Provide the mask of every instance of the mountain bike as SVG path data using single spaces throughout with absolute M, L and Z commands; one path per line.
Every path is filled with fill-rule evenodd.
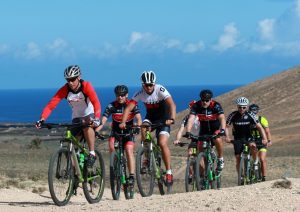
M 129 129 L 129 133 L 124 133 L 124 130 L 121 130 L 121 133 L 114 132 L 113 136 L 115 137 L 115 141 L 114 145 L 115 151 L 111 153 L 110 160 L 110 179 L 111 189 L 112 195 L 114 200 L 118 200 L 120 196 L 121 188 L 121 186 L 123 186 L 124 194 L 126 199 L 132 199 L 134 196 L 134 185 L 130 185 L 129 180 L 129 176 L 126 169 L 127 165 L 127 161 L 124 152 L 124 144 L 129 138 L 133 138 L 134 133 L 133 128 Z
M 217 160 L 215 152 L 212 143 L 213 140 L 219 137 L 219 135 L 205 135 L 199 136 L 191 135 L 191 139 L 197 140 L 198 142 L 197 147 L 198 145 L 202 145 L 203 151 L 198 154 L 196 159 L 195 168 L 196 185 L 198 191 L 202 190 L 211 189 L 217 189 L 221 188 L 221 171 L 217 170 L 217 163 L 216 165 Z M 202 168 L 203 170 L 200 169 Z
M 240 163 L 238 173 L 238 186 L 255 183 L 260 179 L 261 179 L 261 172 L 260 168 L 261 166 L 258 158 L 257 156 L 255 161 L 254 161 L 251 155 L 249 144 L 249 143 L 254 141 L 250 140 L 232 140 L 231 143 L 242 143 L 243 147 L 243 149 L 240 155 Z
M 80 183 L 82 183 L 83 191 L 86 199 L 90 204 L 99 202 L 101 199 L 103 194 L 105 183 L 105 171 L 104 162 L 101 153 L 95 149 L 96 159 L 94 166 L 92 168 L 88 168 L 86 163 L 89 152 L 87 148 L 87 145 L 83 136 L 80 140 L 71 133 L 71 129 L 77 127 L 85 127 L 88 125 L 83 123 L 75 124 L 65 124 L 43 123 L 41 127 L 50 129 L 55 128 L 67 128 L 62 139 L 60 141 L 60 148 L 55 152 L 53 154 L 50 160 L 48 172 L 48 184 L 51 197 L 55 204 L 62 207 L 68 203 L 72 195 L 76 195 Z M 99 138 L 103 140 L 104 136 L 98 135 Z
M 162 126 L 162 124 L 154 124 L 150 125 L 142 125 L 141 127 L 146 129 L 145 140 L 141 142 L 141 147 L 138 149 L 136 159 L 136 176 L 138 188 L 142 197 L 152 196 L 155 183 L 157 183 L 159 190 L 160 194 L 163 195 L 165 194 L 164 186 L 166 186 L 166 191 L 168 194 L 171 193 L 172 186 L 166 183 L 165 180 L 166 171 L 161 166 L 162 157 L 162 153 L 158 143 L 157 144 L 157 139 L 154 139 L 151 134 L 151 128 L 154 129 L 158 127 Z
M 186 192 L 190 192 L 197 191 L 196 176 L 196 162 L 197 156 L 199 153 L 198 144 L 197 146 L 198 141 L 193 139 L 192 139 L 191 143 L 181 142 L 177 144 L 178 146 L 183 147 L 188 145 L 188 147 L 190 152 L 187 158 L 186 164 L 185 179 L 185 188 Z M 182 136 L 185 137 L 185 135 Z

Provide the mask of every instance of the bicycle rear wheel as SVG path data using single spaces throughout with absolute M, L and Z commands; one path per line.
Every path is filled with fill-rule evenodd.
M 95 150 L 96 156 L 97 158 L 93 167 L 91 170 L 86 168 L 85 166 L 84 171 L 84 177 L 83 188 L 84 194 L 87 200 L 90 204 L 96 203 L 100 201 L 103 195 L 105 184 L 105 168 L 103 159 L 101 154 L 99 151 Z
M 152 164 L 156 161 L 152 161 L 152 159 L 150 155 L 150 151 L 147 156 L 143 147 L 140 147 L 138 150 L 136 160 L 136 176 L 138 188 L 141 195 L 143 197 L 151 196 L 153 194 L 154 182 L 154 172 Z
M 196 161 L 193 159 L 189 157 L 187 160 L 185 176 L 185 188 L 186 192 L 190 192 L 197 191 L 196 177 L 195 172 L 196 174 L 196 169 L 195 167 Z
M 111 154 L 110 161 L 110 182 L 112 195 L 114 200 L 118 200 L 120 196 L 121 186 L 120 166 L 120 163 L 117 155 L 116 152 L 112 152 Z
M 203 152 L 200 152 L 197 157 L 195 167 L 196 165 L 195 171 L 196 169 L 195 177 L 196 175 L 196 183 L 197 189 L 198 191 L 208 189 L 208 181 L 206 176 L 206 172 L 204 171 L 201 176 L 201 174 L 200 165 L 205 163 L 206 159 L 206 158 Z
M 51 197 L 55 204 L 59 206 L 63 206 L 67 204 L 69 201 L 73 193 L 74 179 L 73 164 L 72 166 L 71 154 L 67 149 L 63 148 L 62 148 L 53 154 L 50 160 L 48 171 L 48 181 L 49 189 L 51 196 Z

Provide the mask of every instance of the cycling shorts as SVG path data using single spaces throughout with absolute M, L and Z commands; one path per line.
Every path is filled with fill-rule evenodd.
M 170 135 L 170 126 L 166 125 L 161 125 L 163 126 L 156 127 L 155 129 L 151 129 L 153 130 L 151 131 L 156 130 L 156 137 L 158 141 L 159 135 L 166 135 L 168 138 Z M 146 119 L 143 122 L 143 124 L 152 124 L 152 122 L 150 120 Z
M 128 135 L 130 136 L 125 136 L 127 137 L 123 138 L 123 149 L 125 149 L 127 145 L 134 145 L 135 142 L 134 137 L 133 135 Z M 115 142 L 116 138 L 115 137 L 114 131 L 111 131 L 111 133 L 108 141 L 111 142 Z
M 90 120 L 95 118 L 94 113 L 91 114 L 84 117 L 81 117 L 72 119 L 72 124 L 81 123 L 84 121 L 85 122 L 89 122 Z M 75 127 L 71 129 L 72 136 L 73 135 L 75 136 L 80 135 L 80 132 L 81 134 L 83 128 L 81 127 Z
M 262 138 L 256 138 L 255 141 L 258 151 L 263 152 L 267 152 L 267 146 L 266 145 L 262 143 Z
M 236 155 L 240 155 L 243 151 L 243 143 L 241 142 L 234 142 L 234 154 Z M 245 140 L 243 139 L 234 139 L 238 141 L 239 140 Z M 256 141 L 251 141 L 250 143 L 254 143 Z M 252 140 L 252 138 L 247 138 L 249 139 L 245 139 L 247 140 L 251 139 Z

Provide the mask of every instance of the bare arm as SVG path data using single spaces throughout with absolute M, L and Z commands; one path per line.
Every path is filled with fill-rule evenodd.
M 142 125 L 142 118 L 140 113 L 137 113 L 135 116 L 137 123 L 138 126 Z
M 181 140 L 184 129 L 185 128 L 183 124 L 182 124 L 179 129 L 176 135 L 176 140 L 173 142 L 176 146 L 176 144 L 180 143 L 180 138 Z
M 192 127 L 195 119 L 196 117 L 196 115 L 192 114 L 190 114 L 186 125 L 186 132 L 191 132 Z
M 102 122 L 100 126 L 95 129 L 95 131 L 99 132 L 103 127 L 107 121 L 108 119 L 108 118 L 104 116 L 103 115 L 102 119 L 101 123 Z
M 166 121 L 166 124 L 169 125 L 173 123 L 175 119 L 176 115 L 176 106 L 174 102 L 172 97 L 171 96 L 169 97 L 165 100 L 170 110 L 170 119 Z
M 226 126 L 226 122 L 225 115 L 224 114 L 220 114 L 218 117 L 221 127 L 221 129 L 224 129 L 225 131 Z
M 266 145 L 267 145 L 267 139 L 266 134 L 264 129 L 260 123 L 258 123 L 257 122 L 256 127 L 259 131 L 262 137 L 262 143 Z
M 126 121 L 129 115 L 130 111 L 132 111 L 134 109 L 135 105 L 133 102 L 130 102 L 126 107 L 123 113 L 122 121 L 119 126 L 122 130 L 123 129 L 126 127 Z

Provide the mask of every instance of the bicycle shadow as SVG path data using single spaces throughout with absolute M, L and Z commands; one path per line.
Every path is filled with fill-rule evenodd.
M 35 207 L 40 206 L 44 206 L 55 205 L 52 201 L 51 197 L 50 196 L 42 195 L 38 195 L 44 198 L 49 199 L 49 201 L 38 202 L 30 201 L 22 201 L 18 202 L 14 201 L 16 202 L 10 201 L 0 201 L 0 207 L 1 205 L 16 206 L 24 206 L 22 207 L 31 206 Z

